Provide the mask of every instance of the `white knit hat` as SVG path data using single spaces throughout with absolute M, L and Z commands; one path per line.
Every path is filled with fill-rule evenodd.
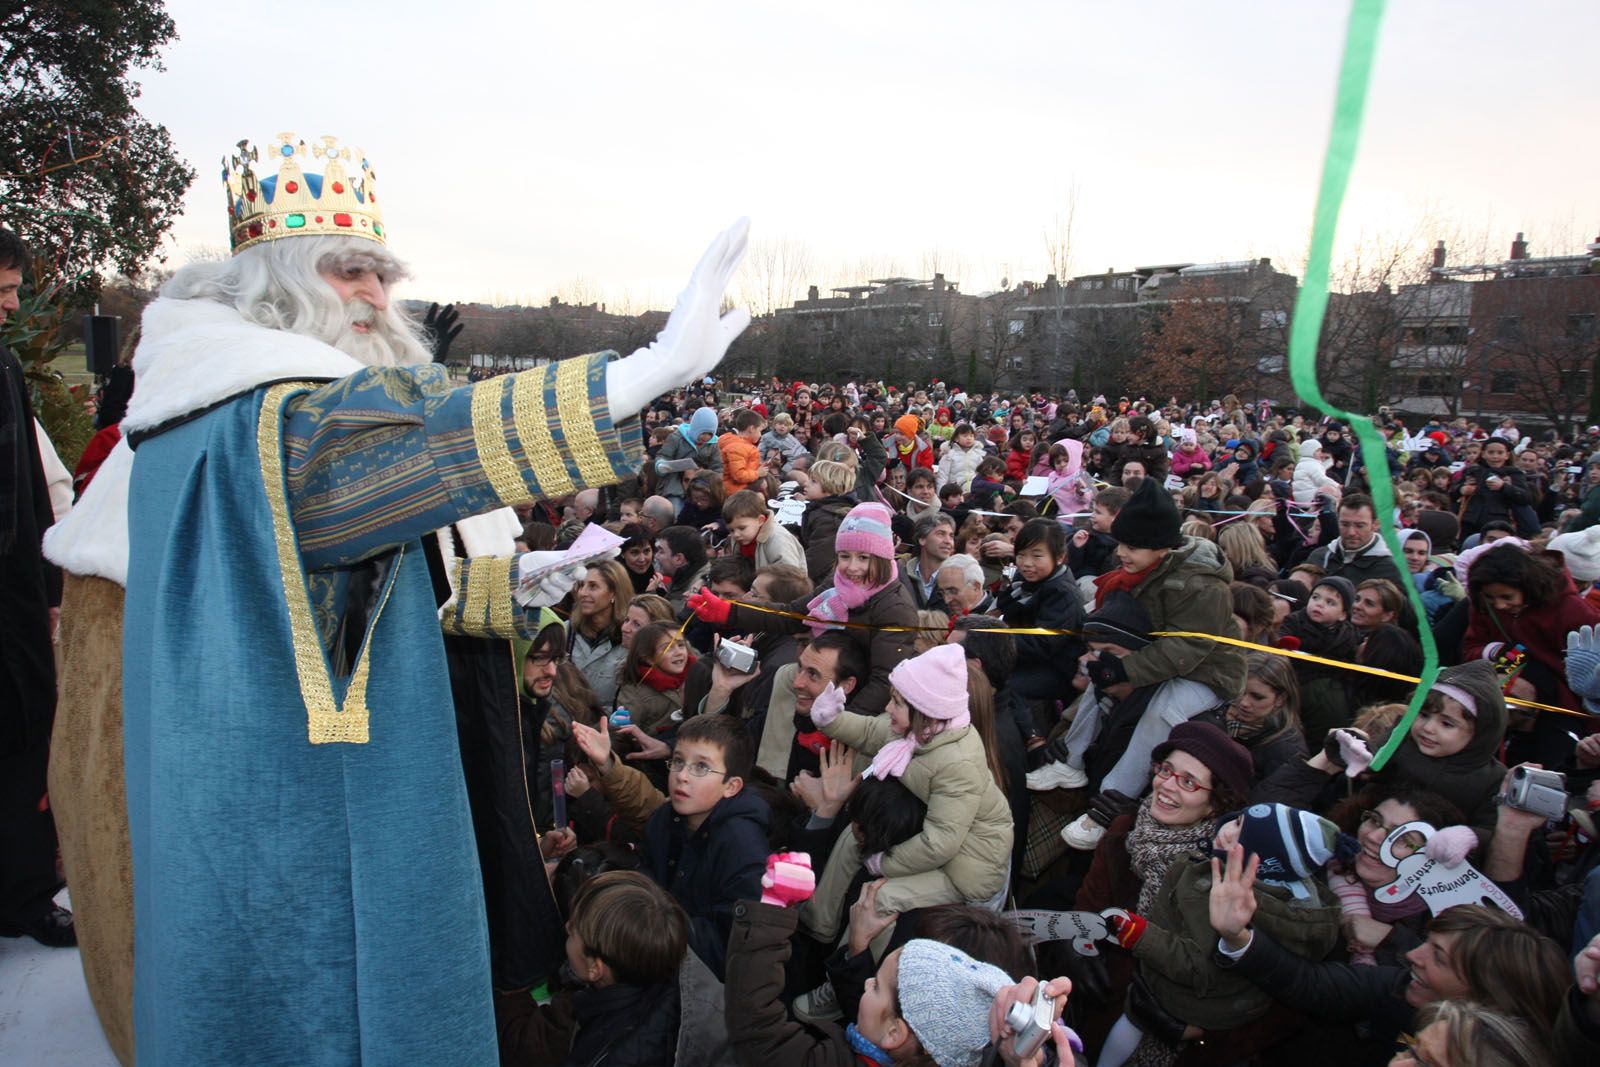
M 898 993 L 901 1011 L 923 1047 L 941 1067 L 978 1067 L 990 1041 L 989 1014 L 1000 988 L 1013 984 L 1013 979 L 997 967 L 976 960 L 957 949 L 937 941 L 918 939 L 907 942 L 901 951 L 898 979 Z
M 1568 572 L 1577 582 L 1591 582 L 1600 580 L 1600 526 L 1592 526 L 1583 530 L 1559 535 L 1548 542 L 1548 548 L 1561 553 L 1564 557 Z

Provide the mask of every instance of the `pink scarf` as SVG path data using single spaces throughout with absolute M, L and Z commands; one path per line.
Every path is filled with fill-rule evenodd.
M 877 586 L 867 586 L 851 581 L 841 574 L 835 573 L 832 587 L 824 589 L 808 603 L 806 624 L 812 631 L 813 635 L 819 635 L 825 631 L 842 628 L 839 624 L 847 621 L 849 613 L 861 607 L 872 597 L 898 580 L 898 565 L 891 559 L 890 564 L 890 575 L 887 581 Z
M 920 743 L 908 733 L 888 743 L 878 751 L 865 773 L 882 780 L 892 777 L 898 778 L 904 774 Z M 970 725 L 970 713 L 964 711 L 955 717 L 944 722 L 934 736 Z

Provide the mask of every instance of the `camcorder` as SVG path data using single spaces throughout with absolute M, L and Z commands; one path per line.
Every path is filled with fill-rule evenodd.
M 1566 816 L 1568 798 L 1564 774 L 1553 771 L 1525 766 L 1519 766 L 1513 769 L 1510 782 L 1500 798 L 1504 804 L 1515 809 L 1539 815 L 1551 820 L 1560 820 Z
M 723 638 L 718 644 L 716 654 L 717 662 L 726 668 L 737 673 L 750 674 L 759 667 L 759 658 L 752 645 Z

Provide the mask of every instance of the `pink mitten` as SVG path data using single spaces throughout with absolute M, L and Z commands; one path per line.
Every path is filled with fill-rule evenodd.
M 1330 732 L 1330 737 L 1336 740 L 1340 756 L 1339 762 L 1344 764 L 1347 777 L 1353 778 L 1367 769 L 1373 758 L 1366 738 L 1356 731 L 1344 729 L 1337 729 Z
M 1448 868 L 1454 868 L 1460 865 L 1478 844 L 1477 834 L 1469 827 L 1457 825 L 1440 829 L 1429 839 L 1424 847 L 1425 855 Z
M 801 852 L 783 852 L 769 855 L 766 870 L 762 878 L 762 903 L 786 907 L 803 902 L 814 894 L 816 879 L 809 854 Z
M 830 681 L 823 691 L 814 700 L 809 714 L 813 722 L 818 728 L 824 728 L 831 724 L 844 709 L 847 695 Z
M 863 866 L 875 877 L 882 876 L 882 872 L 881 867 L 884 853 L 880 852 L 868 855 L 863 862 Z

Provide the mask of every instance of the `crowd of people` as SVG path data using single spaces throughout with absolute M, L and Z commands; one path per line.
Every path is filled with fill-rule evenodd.
M 634 480 L 525 509 L 522 548 L 562 548 L 595 522 L 624 538 L 618 559 L 591 563 L 564 613 L 525 653 L 525 695 L 556 694 L 540 724 L 544 753 L 565 759 L 565 782 L 540 781 L 542 811 L 563 792 L 569 821 L 550 859 L 558 889 L 576 868 L 642 871 L 615 899 L 641 914 L 650 885 L 676 898 L 687 919 L 582 935 L 582 912 L 605 898 L 579 894 L 571 928 L 593 973 L 631 956 L 695 958 L 726 991 L 722 1017 L 708 1024 L 683 992 L 679 1031 L 723 1027 L 738 1063 L 977 1063 L 989 1041 L 988 1010 L 1010 975 L 1070 976 L 1065 1016 L 1083 1064 L 1399 1063 L 1523 1065 L 1590 1062 L 1600 1047 L 1600 887 L 1593 815 L 1600 807 L 1600 734 L 1592 734 L 1600 597 L 1600 474 L 1595 433 L 1573 442 L 1460 420 L 1413 427 L 1380 415 L 1403 558 L 1386 548 L 1362 455 L 1348 425 L 1224 400 L 1206 406 L 864 386 L 707 381 L 645 410 L 646 457 Z M 1391 898 L 1408 856 L 1492 881 L 1504 894 L 1434 911 L 1420 894 Z M 500 996 L 505 1063 L 546 1062 L 551 1012 L 518 990 Z M 665 964 L 632 980 L 629 1041 L 684 1051 L 655 996 L 682 977 Z M 1024 936 L 1014 910 L 1103 916 L 1098 951 Z M 1566 802 L 1557 816 L 1503 802 L 1512 766 L 1564 771 Z M 1387 745 L 1414 692 L 1428 630 L 1444 667 L 1397 746 Z
M 91 996 L 118 1056 L 148 1062 L 422 1062 L 585 1065 L 1376 1064 L 1507 1067 L 1592 1063 L 1600 1049 L 1600 732 L 1600 427 L 1573 441 L 1468 421 L 1376 419 L 1395 514 L 1382 516 L 1351 426 L 1226 398 L 1201 404 L 744 379 L 661 392 L 713 368 L 743 323 L 719 307 L 744 245 L 743 223 L 716 239 L 657 344 L 616 362 L 599 355 L 453 389 L 434 349 L 383 316 L 397 265 L 372 237 L 322 235 L 273 244 L 240 198 L 232 261 L 186 267 L 147 314 L 134 374 L 111 375 L 60 521 L 10 373 L 0 438 L 18 458 L 5 565 L 26 577 L 37 711 L 8 743 L 8 850 L 24 818 L 50 864 L 22 888 L 43 911 L 0 932 L 82 947 Z M 358 314 L 332 350 L 249 319 L 252 273 Z M 554 594 L 527 576 L 599 525 L 616 535 Z M 53 810 L 80 920 L 55 906 Z M 255 359 L 239 382 L 202 372 L 220 345 Z M 1410 713 L 1429 638 L 1444 668 Z M 60 713 L 49 648 L 59 602 Z M 0 282 L 26 257 L 0 246 Z

